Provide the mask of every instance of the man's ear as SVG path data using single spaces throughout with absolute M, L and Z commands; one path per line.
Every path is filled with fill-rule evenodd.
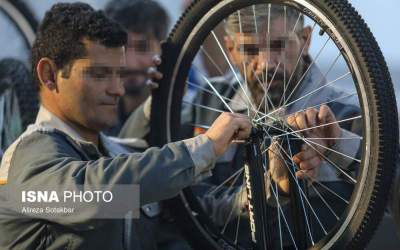
M 236 61 L 235 44 L 235 42 L 233 38 L 229 36 L 224 36 L 224 41 L 225 47 L 227 51 L 227 53 L 231 62 L 235 63 Z
M 307 26 L 303 28 L 303 30 L 299 33 L 301 40 L 301 49 L 304 45 L 304 50 L 303 54 L 306 55 L 308 54 L 309 49 L 311 41 L 312 29 L 310 26 Z
M 41 85 L 42 85 L 52 91 L 53 90 L 57 90 L 57 85 L 56 81 L 57 77 L 57 68 L 53 60 L 52 60 L 48 58 L 41 58 L 38 63 L 36 67 L 36 72 Z
M 234 40 L 229 36 L 224 36 L 225 49 L 226 47 L 228 51 L 231 52 L 234 48 Z

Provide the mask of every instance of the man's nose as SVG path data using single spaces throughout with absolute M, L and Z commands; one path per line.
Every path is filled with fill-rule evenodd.
M 278 66 L 279 63 L 283 63 L 279 61 L 281 58 L 279 53 L 266 49 L 258 54 L 257 58 L 258 62 L 258 65 L 265 65 L 270 68 L 274 68 Z
M 120 77 L 115 74 L 114 73 L 114 77 L 113 75 L 110 85 L 108 87 L 107 91 L 109 95 L 117 96 L 120 97 L 124 95 L 125 93 L 125 89 L 122 81 Z

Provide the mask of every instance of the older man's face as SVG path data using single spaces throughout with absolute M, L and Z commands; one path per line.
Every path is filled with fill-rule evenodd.
M 293 24 L 288 24 L 286 28 L 284 18 L 279 17 L 271 21 L 270 30 L 268 34 L 266 25 L 256 33 L 236 33 L 234 38 L 226 37 L 225 41 L 232 61 L 246 78 L 253 96 L 255 103 L 260 103 L 264 93 L 264 89 L 268 89 L 268 94 L 275 106 L 279 103 L 287 86 L 285 86 L 293 73 L 289 88 L 293 88 L 296 84 L 303 67 L 303 61 L 298 62 L 300 54 L 306 55 L 308 52 L 308 47 L 307 38 L 310 34 L 309 27 L 297 32 L 293 32 Z

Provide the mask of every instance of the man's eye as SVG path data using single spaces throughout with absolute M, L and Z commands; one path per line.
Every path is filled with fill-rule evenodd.
M 140 52 L 145 52 L 149 51 L 149 42 L 146 40 L 138 40 L 134 42 L 132 47 L 137 51 Z
M 147 71 L 145 70 L 137 70 L 127 69 L 123 69 L 119 71 L 119 74 L 121 78 L 135 77 L 139 76 L 146 77 L 147 75 Z
M 103 79 L 108 77 L 109 76 L 109 72 L 105 69 L 101 68 L 92 68 L 87 70 L 88 75 L 92 78 L 99 79 Z
M 246 45 L 242 45 L 242 52 L 247 55 L 258 55 L 260 51 L 260 50 L 257 46 L 253 45 L 248 45 L 244 44 Z
M 91 75 L 92 77 L 97 79 L 106 78 L 107 74 L 104 72 L 98 71 L 94 71 L 96 72 L 91 72 Z
M 281 50 L 285 48 L 285 40 L 272 40 L 270 43 L 270 49 L 273 50 Z

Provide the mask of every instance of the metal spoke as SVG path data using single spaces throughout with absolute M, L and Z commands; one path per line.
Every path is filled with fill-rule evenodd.
M 279 63 L 275 70 L 273 75 L 269 83 L 269 85 L 267 82 L 268 87 L 266 90 L 265 88 L 257 75 L 255 75 L 260 86 L 264 89 L 264 93 L 266 93 L 260 102 L 259 106 L 257 108 L 257 114 L 263 114 L 260 110 L 262 104 L 265 99 L 266 98 L 267 98 L 271 105 L 274 110 L 275 108 L 275 107 L 272 101 L 269 97 L 268 93 L 269 87 L 274 79 L 275 77 L 280 64 L 281 63 Z M 267 110 L 264 111 L 267 112 Z M 255 117 L 252 118 L 255 119 Z
M 304 215 L 305 215 L 305 219 L 307 228 L 312 245 L 315 245 L 314 240 L 311 232 L 311 228 L 308 216 L 306 216 L 307 214 L 303 199 L 301 195 L 300 194 L 300 198 Z M 290 171 L 290 168 L 286 162 L 285 160 L 285 166 L 287 167 L 288 171 L 291 175 L 296 184 L 297 188 L 303 195 L 306 202 L 309 203 L 310 208 L 313 210 L 312 206 L 311 205 L 308 201 L 308 199 L 306 195 L 304 194 L 302 189 L 299 184 L 299 182 L 295 175 Z M 289 155 L 293 155 L 292 152 L 290 144 L 288 140 L 288 139 L 287 135 L 286 138 L 288 145 L 289 151 Z M 296 165 L 293 160 L 292 157 L 287 157 L 290 158 L 292 166 L 294 166 Z M 282 146 L 279 147 L 282 149 Z M 318 221 L 318 216 L 317 219 Z
M 200 90 L 215 96 L 218 97 L 214 92 L 207 89 L 198 85 L 199 84 L 190 83 L 192 82 L 187 81 L 187 84 L 191 86 L 199 89 Z M 221 95 L 221 96 L 223 99 L 232 103 L 235 103 L 240 105 L 244 103 L 241 103 L 232 99 Z M 261 114 L 263 114 L 262 112 Z
M 344 202 L 349 205 L 349 201 L 344 198 L 338 194 L 334 191 L 330 189 L 330 188 L 318 181 L 317 180 L 306 173 L 303 173 L 312 181 L 311 184 L 313 187 L 314 183 L 316 183 L 322 187 L 327 191 L 338 198 Z
M 298 190 L 302 192 L 302 190 L 300 186 L 296 177 L 291 173 L 290 168 L 287 162 L 284 158 L 280 152 L 274 152 L 271 148 L 271 152 L 276 155 L 279 156 L 288 170 L 288 172 L 292 175 L 293 179 L 295 182 L 298 189 Z M 308 218 L 306 216 L 306 223 L 307 229 L 312 245 L 314 245 L 314 241 L 313 237 L 311 233 L 311 229 Z M 304 215 L 305 214 L 306 214 L 304 202 L 302 197 L 300 194 L 300 199 Z M 288 158 L 292 161 L 292 165 L 295 166 L 295 164 L 292 159 L 292 158 L 288 156 Z M 282 149 L 283 149 L 281 145 L 278 142 L 277 145 Z M 288 141 L 289 149 L 291 151 L 290 144 Z M 306 200 L 307 202 L 307 198 L 305 195 L 304 197 Z M 273 173 L 271 173 L 271 176 L 273 176 Z M 268 133 L 266 134 L 271 137 Z M 283 143 L 283 141 L 280 142 Z M 272 147 L 272 142 L 271 145 Z M 290 153 L 291 156 L 291 152 Z
M 209 129 L 210 127 L 211 126 L 200 124 L 190 123 L 191 126 L 205 129 Z
M 277 208 L 278 212 L 277 213 L 278 220 L 279 232 L 280 244 L 280 248 L 283 249 L 283 241 L 282 234 L 281 221 L 279 212 L 279 208 Z M 275 189 L 277 194 L 276 201 L 278 204 L 279 202 L 279 196 L 277 183 L 275 181 Z
M 237 214 L 239 214 L 237 222 L 236 228 L 236 232 L 234 244 L 237 245 L 239 230 L 241 217 L 243 216 L 239 215 L 241 214 L 241 209 L 238 205 L 239 213 Z M 239 199 L 239 202 L 241 202 L 243 198 L 243 192 L 241 191 Z M 245 183 L 245 177 L 243 174 L 243 180 L 242 189 L 246 187 L 244 187 Z
M 296 113 L 301 112 L 302 112 L 315 108 L 332 103 L 341 99 L 344 99 L 355 95 L 358 93 L 352 93 L 350 94 L 333 99 L 329 101 L 318 104 L 304 109 L 301 109 L 292 113 L 281 116 L 284 118 L 288 117 Z
M 249 93 L 248 89 L 249 89 L 248 87 L 247 74 L 245 62 L 242 63 L 243 67 L 244 75 L 245 91 L 247 93 Z M 247 109 L 247 113 L 249 117 L 250 115 L 250 113 L 249 102 L 246 107 Z M 255 114 L 257 114 L 258 110 L 255 110 Z
M 228 224 L 231 219 L 234 209 L 238 206 L 238 202 L 235 202 L 233 205 L 231 210 L 225 223 L 221 232 L 221 234 L 225 234 L 224 233 Z M 237 181 L 237 179 L 234 180 Z
M 316 194 L 320 197 L 323 202 L 332 213 L 338 221 L 339 219 L 339 218 L 331 207 L 319 192 L 314 186 L 315 185 L 311 185 L 314 190 L 315 190 Z M 329 189 L 330 191 L 331 192 L 332 192 L 341 199 L 344 200 L 348 205 L 348 201 L 345 200 L 341 197 L 336 194 L 336 193 Z M 285 163 L 287 166 L 287 161 L 281 158 Z M 298 166 L 296 165 L 295 165 L 298 170 L 300 170 Z M 322 183 L 321 185 L 317 180 L 316 183 L 320 184 L 322 187 Z M 310 177 L 307 175 L 306 173 L 307 177 Z M 294 165 L 294 162 L 293 163 Z
M 334 215 L 337 220 L 339 220 L 339 218 L 336 214 L 323 197 L 313 185 L 312 184 L 313 190 L 314 188 L 317 194 L 325 204 L 328 208 Z M 326 187 L 321 183 L 317 181 L 314 181 L 317 183 L 323 187 L 324 187 L 333 194 L 338 197 L 344 201 L 348 204 L 348 201 L 343 198 L 335 192 L 330 189 Z M 289 155 L 292 155 L 291 151 L 289 154 L 278 144 L 281 149 L 285 154 L 287 157 L 291 159 L 293 165 L 299 170 L 301 169 L 294 163 L 292 159 Z M 282 161 L 284 161 L 284 162 L 288 169 L 289 168 L 288 165 L 287 161 L 284 159 L 283 158 L 281 154 L 279 153 L 281 157 Z M 307 177 L 311 177 L 309 175 L 305 173 Z M 296 184 L 298 185 L 297 181 Z M 290 148 L 289 149 L 290 151 Z
M 290 100 L 291 97 L 296 90 L 300 84 L 301 82 L 307 74 L 311 68 L 312 66 L 319 57 L 322 52 L 326 46 L 330 39 L 329 35 L 328 38 L 325 42 L 321 49 L 319 51 L 316 56 L 308 66 L 307 70 L 303 73 L 302 77 L 300 78 L 291 92 L 288 97 L 286 101 Z M 283 105 L 284 105 L 287 103 L 285 102 Z M 282 102 L 282 97 L 281 100 Z
M 286 79 L 286 63 L 287 59 L 286 44 L 286 40 L 285 43 L 284 57 L 283 70 L 283 76 L 284 92 L 282 93 L 286 93 L 287 88 Z M 287 7 L 285 4 L 284 9 L 284 33 L 286 36 L 287 32 Z M 286 99 L 285 94 L 283 94 L 284 102 L 286 102 Z
M 273 75 L 270 81 L 269 82 L 268 86 L 265 92 L 265 95 L 270 101 L 271 104 L 273 109 L 277 109 L 276 108 L 273 103 L 270 99 L 271 98 L 268 98 L 268 93 L 272 83 L 275 78 L 277 72 L 281 63 L 282 62 L 279 62 L 276 67 L 274 71 Z
M 205 109 L 216 112 L 220 113 L 224 113 L 225 111 L 218 109 L 206 106 L 201 104 L 195 103 L 184 101 L 182 101 L 182 103 L 194 106 Z
M 224 75 L 223 71 L 221 69 L 215 61 L 204 48 L 205 47 L 201 46 L 200 49 L 212 63 L 216 68 L 217 70 L 221 75 L 221 76 Z M 229 87 L 233 89 L 235 92 L 235 94 L 238 90 L 232 85 L 234 84 L 229 84 Z M 238 96 L 242 99 L 243 103 L 245 103 L 245 101 L 241 95 Z M 196 87 L 200 86 L 198 84 L 193 84 L 192 86 Z M 195 68 L 196 68 L 195 65 L 191 65 Z M 199 88 L 204 90 L 206 90 L 203 88 Z
M 225 101 L 220 94 L 211 83 L 205 76 L 201 74 L 201 75 L 205 81 L 206 81 L 209 86 L 215 93 L 225 106 L 231 113 L 235 113 L 233 111 L 230 107 Z
M 191 82 L 187 81 L 187 84 L 194 87 L 199 89 L 200 90 L 215 96 L 218 97 L 215 92 L 214 92 Z M 230 102 L 231 103 L 235 103 L 239 105 L 245 104 L 232 99 L 221 95 L 221 99 L 222 98 L 225 100 Z M 258 110 L 258 115 L 264 115 L 266 114 Z M 190 104 L 189 102 L 185 101 L 186 104 Z M 244 101 L 242 97 L 241 99 Z
M 256 112 L 256 110 L 248 95 L 235 70 L 227 55 L 217 37 L 214 31 L 211 31 L 212 35 L 214 38 L 223 55 L 235 77 L 239 85 L 247 100 L 250 105 L 251 110 L 252 110 Z M 203 77 L 209 85 L 212 85 L 210 81 L 205 77 L 203 75 Z M 265 117 L 269 117 L 268 113 L 267 115 L 266 113 Z M 214 87 L 211 88 L 215 89 Z
M 329 140 L 353 140 L 357 139 L 358 140 L 362 140 L 363 138 L 364 137 L 359 137 L 359 136 L 357 137 L 343 137 L 339 138 L 329 137 L 319 137 L 307 138 L 303 137 L 299 138 L 290 138 L 290 140 L 296 140 L 313 139 L 317 139 L 324 140 L 322 139 Z
M 268 75 L 269 65 L 270 47 L 270 34 L 271 10 L 271 4 L 268 4 L 268 17 L 267 32 L 266 36 L 267 36 L 266 42 L 267 48 L 267 54 L 268 56 L 266 62 L 266 69 L 265 82 L 268 83 Z M 264 100 L 266 100 L 268 95 L 267 90 L 265 91 L 264 92 Z M 267 112 L 267 102 L 264 102 L 264 111 Z M 269 87 L 268 88 L 269 90 Z
M 270 116 L 275 113 L 282 109 L 295 103 L 313 94 L 314 94 L 320 90 L 336 82 L 337 81 L 342 79 L 347 76 L 351 74 L 351 72 L 348 72 L 343 75 L 332 81 L 322 86 L 321 86 L 305 95 L 289 103 L 282 106 L 275 110 L 256 120 L 257 121 L 259 121 L 263 119 L 268 116 Z
M 341 200 L 347 204 L 349 204 L 349 201 L 344 198 L 338 194 L 334 191 L 332 190 L 321 182 L 319 181 L 315 178 L 308 174 L 304 172 L 304 173 L 307 177 L 309 179 L 312 181 L 311 184 L 316 183 L 322 187 L 327 191 Z M 301 170 L 296 164 L 295 166 L 299 172 Z M 289 163 L 285 160 L 287 164 Z M 265 128 L 264 131 L 266 131 Z M 289 157 L 287 154 L 286 155 Z
M 247 95 L 248 92 L 249 94 L 248 88 L 247 73 L 245 61 L 242 62 L 242 63 L 244 75 L 244 80 L 245 88 L 242 87 L 243 92 Z M 239 29 L 241 37 L 243 37 L 243 33 L 242 26 L 240 10 L 238 10 L 237 13 L 238 13 Z M 257 110 L 254 109 L 253 104 L 252 106 L 252 102 L 250 98 L 248 98 L 247 113 L 249 117 L 250 115 L 250 110 L 249 106 L 251 106 L 252 110 L 255 110 L 255 113 L 257 114 Z
M 219 66 L 215 61 L 204 48 L 203 45 L 201 45 L 200 50 L 202 51 L 215 67 L 220 74 L 223 75 L 224 75 L 223 71 L 222 70 Z
M 234 68 L 227 55 L 217 37 L 214 31 L 211 31 L 211 33 L 215 40 L 229 66 L 241 88 L 250 104 L 252 104 L 251 101 L 251 100 L 245 91 L 245 90 Z M 254 107 L 251 108 L 254 110 Z
M 345 122 L 362 118 L 361 114 L 360 116 L 351 117 L 351 118 L 344 119 L 337 121 L 323 124 L 307 128 L 298 130 L 293 130 L 295 131 L 285 133 L 277 136 L 275 137 L 281 137 L 287 135 L 294 134 L 310 130 L 322 127 L 329 126 L 334 124 L 338 124 L 344 122 Z
M 296 21 L 293 29 L 292 32 L 294 32 L 300 20 L 300 18 L 301 18 L 303 14 L 301 13 L 299 13 L 299 15 Z
M 354 184 L 358 183 L 357 182 L 356 180 L 347 173 L 341 168 L 339 167 L 333 162 L 323 154 L 318 151 L 315 147 L 308 142 L 306 141 L 304 141 L 305 143 L 313 149 L 322 157 L 334 167 L 341 173 L 345 176 Z M 299 135 L 295 135 L 298 136 L 299 138 Z
M 285 215 L 280 204 L 281 203 L 277 203 L 278 208 L 281 214 L 287 228 L 291 239 L 293 243 L 295 248 L 298 249 L 292 233 L 290 227 L 288 223 Z M 278 199 L 277 193 L 276 195 L 274 188 L 273 190 L 272 186 L 270 189 L 272 192 L 275 198 Z M 273 180 L 271 176 L 270 175 L 270 179 L 269 184 L 271 187 Z
M 303 47 L 298 57 L 295 65 L 294 68 L 293 72 L 291 74 L 287 83 L 287 88 L 290 85 L 291 81 L 293 78 L 295 72 L 300 62 L 305 49 L 307 44 L 311 38 L 311 35 L 313 31 L 317 24 L 315 21 L 314 23 L 311 30 L 310 34 L 307 39 L 303 46 Z M 285 96 L 285 93 L 284 94 Z
M 239 175 L 243 172 L 244 168 L 245 167 L 242 167 L 229 177 L 223 182 L 216 187 L 214 187 L 206 192 L 205 195 L 211 195 L 221 188 L 232 179 L 236 177 L 235 176 Z
M 331 207 L 319 192 L 312 184 L 311 186 L 316 193 L 327 207 L 335 217 L 338 221 L 340 219 Z
M 241 175 L 242 172 L 240 172 L 229 185 L 226 189 L 226 190 L 223 191 L 221 195 L 223 196 L 221 197 L 226 197 L 233 188 L 234 185 L 237 181 Z
M 327 230 L 326 232 L 325 228 L 317 215 L 314 210 L 312 206 L 308 200 L 307 196 L 306 196 L 301 188 L 298 183 L 296 176 L 294 176 L 287 165 L 286 163 L 285 165 L 288 169 L 288 171 L 292 177 L 293 178 L 294 178 L 298 189 L 302 195 L 305 199 L 304 199 L 310 208 L 313 214 L 317 220 L 320 226 L 323 230 L 325 234 L 326 236 L 327 234 Z M 291 153 L 290 152 L 288 156 L 292 161 L 293 164 L 296 165 L 293 161 L 291 157 L 289 155 L 291 155 Z M 285 150 L 278 144 L 283 152 L 286 154 L 287 154 Z M 314 245 L 313 239 L 311 239 L 313 244 Z M 289 145 L 289 149 L 290 151 L 290 147 Z M 305 211 L 304 212 L 306 215 Z M 302 205 L 304 206 L 304 204 Z M 304 209 L 304 207 L 302 208 Z
M 322 83 L 327 77 L 330 72 L 333 68 L 336 63 L 342 54 L 339 51 L 339 53 L 329 67 L 326 73 L 322 76 L 321 75 L 321 79 L 317 82 L 319 82 L 319 84 L 323 84 Z M 304 102 L 301 108 L 302 109 L 303 109 L 307 102 L 310 98 L 310 95 L 307 100 L 307 101 Z
M 321 144 L 315 142 L 310 139 L 315 139 L 313 138 L 309 139 L 304 137 L 302 137 L 303 140 L 311 143 L 318 146 L 335 153 L 343 156 L 352 160 L 357 161 L 355 162 L 361 163 L 361 160 L 357 159 L 340 152 L 325 146 Z

